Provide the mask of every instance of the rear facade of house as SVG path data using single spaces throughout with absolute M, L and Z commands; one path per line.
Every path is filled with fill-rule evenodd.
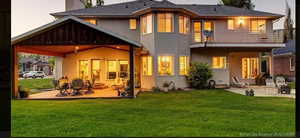
M 141 43 L 142 47 L 141 52 L 134 58 L 135 68 L 135 85 L 139 85 L 141 88 L 150 89 L 154 87 L 162 87 L 163 83 L 173 81 L 178 89 L 188 87 L 185 77 L 188 73 L 190 63 L 195 62 L 203 62 L 209 64 L 213 71 L 213 75 L 212 79 L 219 85 L 230 85 L 233 77 L 237 77 L 242 81 L 255 84 L 255 77 L 262 73 L 273 73 L 272 67 L 273 63 L 271 50 L 274 48 L 284 47 L 282 41 L 273 34 L 273 23 L 283 16 L 281 15 L 220 5 L 199 5 L 193 4 L 189 5 L 177 4 L 165 0 L 161 1 L 149 0 L 139 0 L 123 3 L 87 8 L 83 8 L 82 3 L 78 0 L 66 0 L 66 11 L 50 14 L 59 20 L 60 19 L 69 16 L 75 16 L 100 28 L 108 30 L 133 41 Z M 68 76 L 69 78 L 84 77 L 88 79 L 96 75 L 99 82 L 106 83 L 111 85 L 116 83 L 125 76 L 128 71 L 128 55 L 122 50 L 99 47 L 94 49 L 67 54 L 63 57 L 56 59 L 59 67 L 56 71 L 59 76 Z

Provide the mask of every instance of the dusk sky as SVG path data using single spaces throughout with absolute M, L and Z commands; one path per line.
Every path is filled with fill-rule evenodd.
M 65 0 L 12 0 L 12 26 L 11 24 L 12 29 L 11 36 L 13 37 L 21 34 L 31 30 L 55 20 L 53 16 L 49 15 L 49 13 L 60 12 L 65 10 Z M 255 10 L 276 13 L 285 15 L 285 8 L 286 10 L 285 0 L 252 0 L 255 5 Z M 216 4 L 218 0 L 169 0 L 169 1 L 180 4 Z M 291 8 L 293 21 L 295 22 L 295 0 L 287 0 Z M 106 5 L 107 4 L 117 3 L 131 1 L 133 0 L 104 0 Z M 281 20 L 274 24 L 274 29 L 283 28 L 283 17 Z

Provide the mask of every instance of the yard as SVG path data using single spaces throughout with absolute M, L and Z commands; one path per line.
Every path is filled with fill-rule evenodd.
M 97 99 L 75 100 L 54 100 L 50 101 L 42 100 L 16 100 L 12 101 L 12 136 L 14 137 L 41 136 L 39 137 L 56 136 L 73 137 L 120 136 L 149 136 L 175 136 L 179 137 L 184 136 L 293 136 L 295 131 L 295 99 L 274 97 L 250 97 L 232 93 L 219 89 L 214 90 L 204 90 L 185 92 L 155 93 L 154 92 L 142 93 L 135 99 Z
M 40 92 L 39 91 L 39 90 L 44 89 L 50 89 L 54 87 L 52 83 L 53 78 L 46 78 L 44 79 L 25 79 L 19 80 L 19 84 L 22 88 L 29 89 L 31 92 L 31 94 L 36 93 Z

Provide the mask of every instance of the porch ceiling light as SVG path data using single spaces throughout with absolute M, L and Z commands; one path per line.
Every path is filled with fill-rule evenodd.
M 244 18 L 243 17 L 239 17 L 238 19 L 238 23 L 241 27 L 244 23 Z
M 77 53 L 79 49 L 79 47 L 77 46 L 75 46 L 74 51 L 74 53 Z

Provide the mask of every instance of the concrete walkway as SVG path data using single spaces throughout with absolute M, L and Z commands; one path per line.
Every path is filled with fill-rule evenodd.
M 246 88 L 237 88 L 231 87 L 233 88 L 225 89 L 225 90 L 235 93 L 245 95 L 245 92 L 248 88 L 248 90 L 253 89 L 254 91 L 254 96 L 265 97 L 282 97 L 295 98 L 295 94 L 296 90 L 294 89 L 291 90 L 291 94 L 279 94 L 277 88 L 270 87 L 264 86 L 249 86 Z

